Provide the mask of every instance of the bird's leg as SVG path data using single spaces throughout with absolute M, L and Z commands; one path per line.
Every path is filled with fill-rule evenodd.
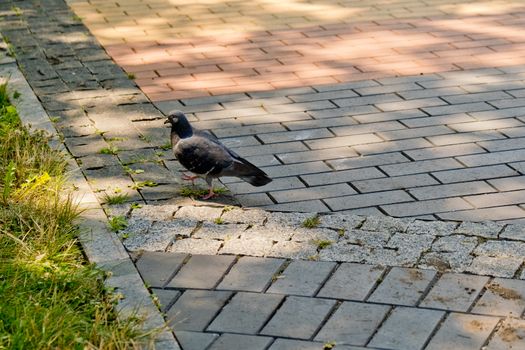
M 181 180 L 190 181 L 192 182 L 192 186 L 196 185 L 194 183 L 195 179 L 196 179 L 200 176 L 196 176 L 188 175 L 184 173 L 183 172 L 181 178 L 183 179 Z
M 207 200 L 216 196 L 218 195 L 213 191 L 213 187 L 210 186 L 209 191 L 209 193 L 208 194 L 203 196 L 202 198 L 203 200 Z

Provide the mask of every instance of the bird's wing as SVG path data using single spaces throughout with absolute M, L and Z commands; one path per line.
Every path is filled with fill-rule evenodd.
M 188 138 L 180 139 L 174 148 L 175 155 L 181 164 L 190 171 L 199 174 L 217 175 L 225 168 L 229 167 L 233 163 L 233 159 L 227 149 L 223 145 L 208 138 L 199 133 L 194 133 L 194 135 Z

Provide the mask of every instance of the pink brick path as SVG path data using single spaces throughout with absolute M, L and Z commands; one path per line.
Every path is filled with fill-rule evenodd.
M 486 67 L 501 67 L 525 63 L 525 4 L 520 1 L 427 1 L 416 0 L 384 2 L 379 0 L 359 1 L 322 1 L 311 3 L 292 1 L 271 1 L 235 2 L 214 0 L 191 2 L 176 0 L 124 0 L 116 2 L 101 0 L 71 0 L 70 5 L 105 47 L 114 60 L 136 79 L 137 84 L 153 101 L 157 101 L 335 83 L 394 76 L 412 75 Z

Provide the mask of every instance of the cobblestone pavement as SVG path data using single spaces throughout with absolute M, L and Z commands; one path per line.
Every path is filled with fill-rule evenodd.
M 348 17 L 347 6 L 329 0 L 314 8 L 310 3 L 293 3 L 296 16 L 280 3 L 265 2 L 278 20 L 271 24 L 261 11 L 239 18 L 232 5 L 246 13 L 244 2 L 179 4 L 172 9 L 187 14 L 184 18 L 163 8 L 167 2 L 148 0 L 146 7 L 161 12 L 160 21 L 148 16 L 143 5 L 125 1 L 117 11 L 113 3 L 70 1 L 77 15 L 61 0 L 26 0 L 0 2 L 0 30 L 26 77 L 109 215 L 126 217 L 129 228 L 119 233 L 125 246 L 135 255 L 136 265 L 166 311 L 183 349 L 231 349 L 240 344 L 247 349 L 321 349 L 336 341 L 338 349 L 460 349 L 517 349 L 525 347 L 523 250 L 525 242 L 523 220 L 524 162 L 523 143 L 525 62 L 521 56 L 523 7 L 520 1 L 474 2 L 393 3 L 388 6 L 364 8 L 354 19 L 363 25 L 349 28 L 341 18 Z M 163 127 L 164 113 L 173 108 L 185 110 L 195 125 L 211 131 L 245 157 L 264 168 L 275 180 L 268 187 L 255 190 L 231 179 L 223 179 L 233 195 L 220 195 L 217 205 L 181 198 L 181 193 L 194 191 L 180 182 L 180 167 L 169 150 L 167 129 Z M 204 90 L 200 87 L 221 88 L 210 82 L 225 79 L 221 74 L 245 73 L 237 61 L 227 70 L 219 62 L 235 57 L 227 48 L 215 50 L 207 37 L 211 31 L 222 40 L 232 40 L 222 30 L 232 22 L 212 23 L 230 10 L 240 25 L 269 25 L 249 30 L 290 41 L 311 53 L 314 43 L 336 36 L 364 52 L 363 58 L 353 61 L 345 50 L 329 64 L 314 51 L 308 61 L 293 60 L 268 64 L 268 71 L 258 71 L 254 63 L 264 59 L 250 58 L 247 69 L 255 69 L 256 75 L 238 76 L 242 90 Z M 170 67 L 163 54 L 149 45 L 174 45 L 185 58 L 199 64 Z M 191 27 L 202 32 L 173 35 L 174 42 L 161 42 L 173 29 L 183 30 L 197 13 L 202 25 Z M 226 203 L 305 213 L 274 213 L 221 206 Z M 277 49 L 271 37 L 267 52 L 274 59 L 291 51 Z M 164 68 L 177 70 L 165 81 L 150 75 Z M 144 51 L 135 33 L 149 25 Z M 400 50 L 399 38 L 411 35 L 407 51 Z M 210 48 L 190 42 L 181 47 L 181 41 L 197 37 Z M 374 47 L 395 53 L 376 55 L 363 48 Z M 431 63 L 429 53 L 451 51 Z M 236 48 L 258 53 L 263 36 L 253 47 Z M 188 85 L 180 76 L 183 70 L 197 83 Z M 118 13 L 100 25 L 95 22 L 109 12 Z M 307 27 L 315 27 L 299 40 L 295 34 Z M 122 46 L 122 38 L 133 44 L 133 54 Z M 154 90 L 171 80 L 170 92 Z M 125 54 L 143 63 L 123 63 Z M 339 212 L 320 216 L 317 224 L 314 213 Z M 417 53 L 418 64 L 406 60 Z M 361 68 L 379 67 L 380 73 Z M 96 38 L 89 33 L 82 20 L 91 28 Z M 293 73 L 294 79 L 277 80 Z M 284 29 L 282 23 L 299 26 Z M 420 219 L 443 219 L 431 223 Z M 212 8 L 207 18 L 202 11 Z

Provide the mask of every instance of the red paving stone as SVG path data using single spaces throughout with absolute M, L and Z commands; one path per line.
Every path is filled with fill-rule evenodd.
M 189 3 L 176 0 L 129 0 L 110 3 L 100 0 L 72 1 L 71 5 L 105 47 L 113 59 L 129 73 L 134 74 L 137 83 L 152 100 L 156 101 L 253 91 L 258 91 L 395 76 L 412 75 L 488 67 L 525 64 L 525 5 L 519 1 L 433 1 L 428 4 L 422 1 L 394 1 L 387 4 L 381 1 L 330 1 L 317 4 L 288 1 L 256 1 L 252 3 L 217 1 Z

